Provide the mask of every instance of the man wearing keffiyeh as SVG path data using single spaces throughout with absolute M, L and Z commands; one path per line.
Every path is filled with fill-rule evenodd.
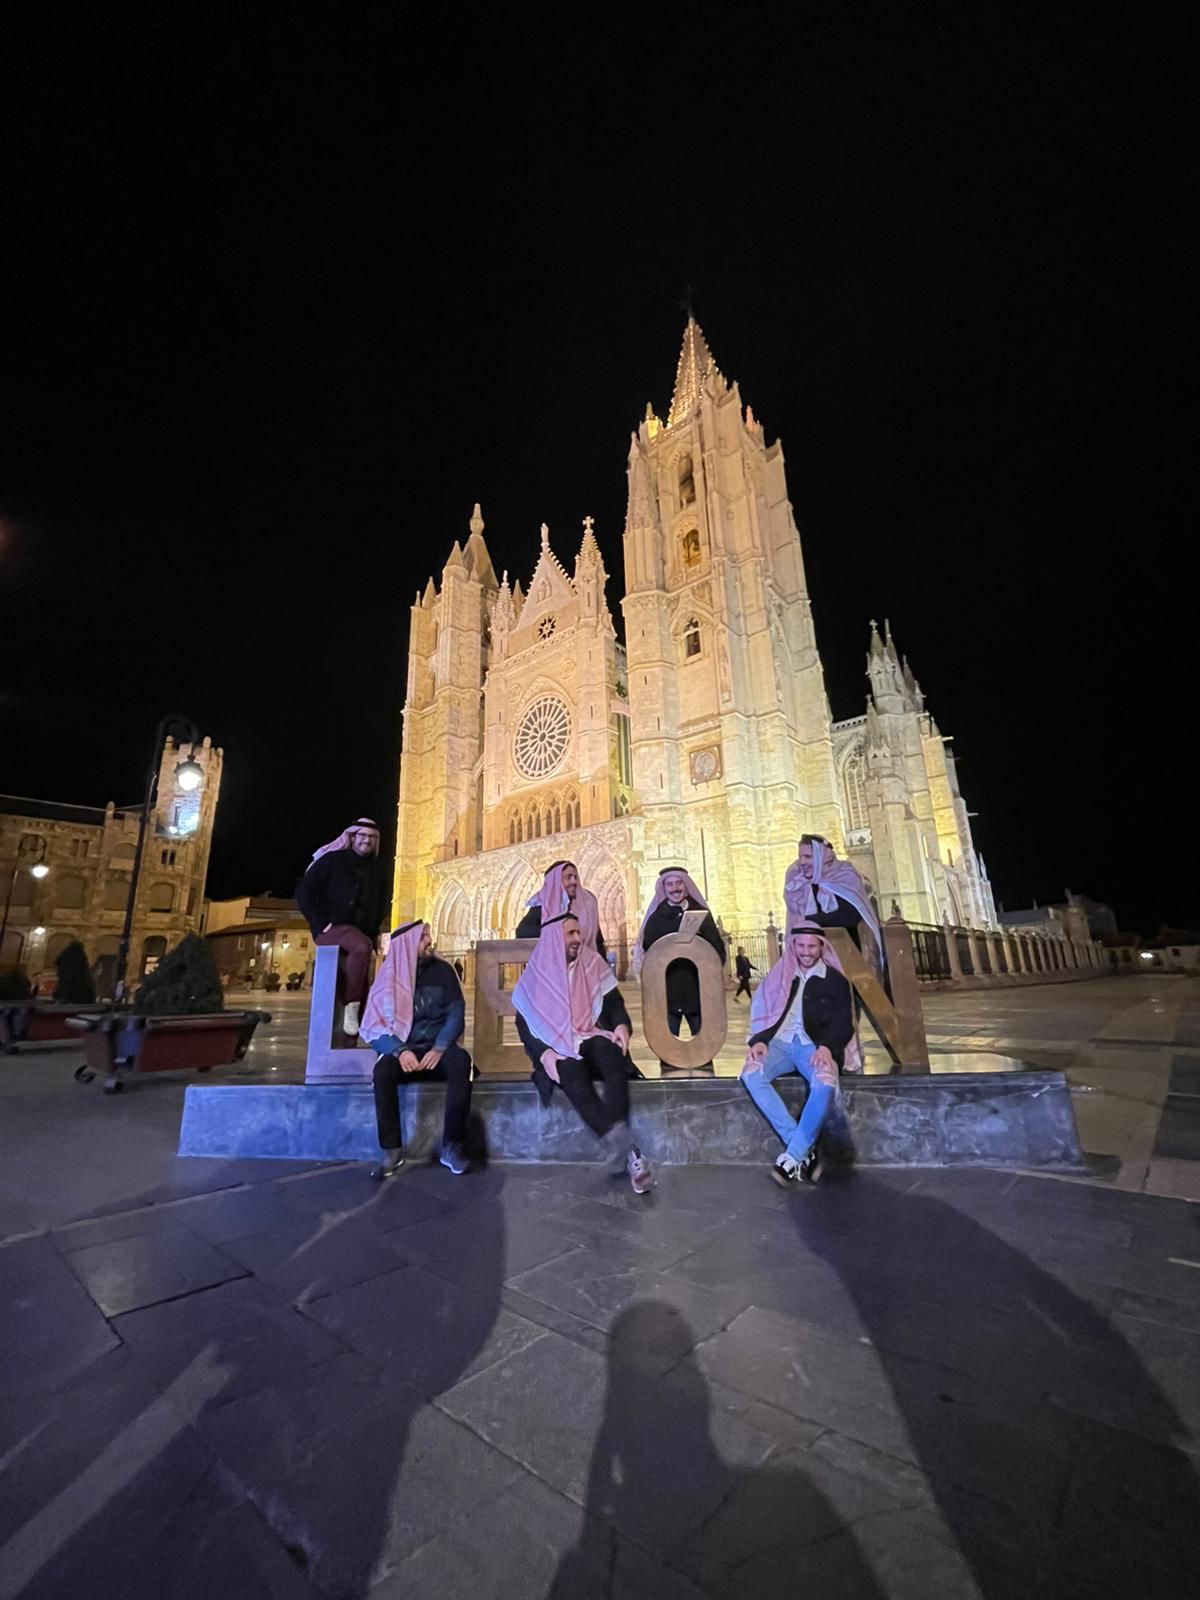
M 631 1139 L 629 1128 L 629 1077 L 636 1072 L 629 1061 L 630 1020 L 615 979 L 607 963 L 585 941 L 576 915 L 565 911 L 542 922 L 537 945 L 512 993 L 518 1032 L 533 1065 L 533 1080 L 547 1106 L 556 1085 L 562 1089 L 584 1122 L 602 1143 L 612 1176 L 627 1173 L 635 1193 L 644 1194 L 653 1183 L 649 1164 Z M 595 1078 L 604 1081 L 604 1100 L 596 1093 Z M 557 868 L 546 875 L 549 883 Z
M 472 1061 L 461 1043 L 466 1007 L 454 968 L 433 953 L 429 926 L 417 920 L 394 930 L 387 954 L 371 988 L 361 1023 L 361 1036 L 378 1054 L 373 1075 L 378 1137 L 384 1160 L 370 1174 L 378 1180 L 392 1176 L 404 1162 L 398 1086 L 408 1076 L 412 1081 L 435 1080 L 447 1084 L 440 1163 L 457 1176 L 470 1169 L 462 1147 L 471 1097 Z
M 388 888 L 386 875 L 379 857 L 380 833 L 372 818 L 359 817 L 336 838 L 316 851 L 296 890 L 297 901 L 318 946 L 336 946 L 342 954 L 339 961 L 339 995 L 344 1006 L 342 1030 L 351 1037 L 358 1033 L 360 1008 L 367 994 L 371 958 L 383 924 Z
M 838 1073 L 854 1030 L 851 990 L 833 950 L 815 923 L 797 923 L 791 930 L 784 950 L 752 998 L 747 1056 L 741 1074 L 745 1088 L 786 1147 L 771 1169 L 771 1177 L 784 1188 L 820 1180 L 822 1162 L 819 1137 L 837 1095 Z M 808 1093 L 799 1122 L 792 1117 L 774 1085 L 774 1079 L 795 1071 L 807 1081 Z

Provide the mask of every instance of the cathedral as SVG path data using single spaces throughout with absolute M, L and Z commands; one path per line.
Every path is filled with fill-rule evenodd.
M 759 931 L 783 914 L 781 884 L 802 832 L 822 833 L 861 870 L 885 918 L 897 908 L 910 923 L 994 927 L 993 899 L 947 744 L 888 628 L 870 623 L 866 714 L 838 722 L 831 715 L 780 441 L 767 445 L 760 422 L 716 366 L 698 323 L 688 318 L 666 421 L 649 407 L 629 446 L 621 643 L 607 599 L 605 567 L 588 517 L 570 571 L 556 555 L 545 524 L 528 588 L 494 573 L 477 504 L 464 545 L 455 540 L 437 586 L 432 577 L 412 608 L 400 778 L 393 924 L 423 917 L 444 949 L 461 950 L 477 939 L 510 937 L 551 860 L 570 857 L 596 896 L 609 945 L 627 951 L 661 865 L 686 863 L 729 933 Z

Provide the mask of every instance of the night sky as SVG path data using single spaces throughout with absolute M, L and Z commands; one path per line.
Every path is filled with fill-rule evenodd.
M 5 168 L 0 307 L 0 791 L 93 804 L 137 798 L 157 716 L 184 712 L 227 751 L 209 893 L 288 892 L 313 848 L 362 811 L 393 825 L 410 603 L 481 501 L 494 564 L 527 581 L 543 519 L 568 566 L 590 512 L 619 600 L 627 443 L 649 399 L 666 414 L 688 290 L 718 363 L 784 450 L 835 718 L 861 714 L 869 618 L 888 618 L 954 748 L 997 897 L 1010 909 L 1075 889 L 1114 901 L 1124 927 L 1200 923 L 1193 793 L 1178 793 L 1195 713 L 1194 602 L 1182 574 L 1194 315 L 1183 302 L 1186 191 L 1162 203 L 1163 126 L 1183 102 L 1183 52 L 1099 11 L 1073 23 L 1009 10 L 993 33 L 961 7 L 953 24 L 812 8 L 789 37 L 751 7 L 703 35 L 694 13 L 596 12 L 588 33 L 450 12 L 440 37 L 407 30 L 402 9 L 328 8 L 323 20 L 210 7 L 190 32 L 175 8 L 145 9 L 136 27 L 97 7 L 5 8 L 0 133 Z

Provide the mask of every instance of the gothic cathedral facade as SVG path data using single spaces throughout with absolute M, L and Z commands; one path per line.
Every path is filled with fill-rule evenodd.
M 832 721 L 780 442 L 768 445 L 752 410 L 721 374 L 694 319 L 688 319 L 666 422 L 648 408 L 629 450 L 622 645 L 606 600 L 606 571 L 588 517 L 571 573 L 554 556 L 546 526 L 528 590 L 495 576 L 477 504 L 464 546 L 455 541 L 437 587 L 431 579 L 412 607 L 400 782 L 393 924 L 422 916 L 444 949 L 463 950 L 475 939 L 510 937 L 550 860 L 569 857 L 598 898 L 604 934 L 616 948 L 632 939 L 660 866 L 685 862 L 731 934 L 760 930 L 783 913 L 781 885 L 801 831 L 823 834 L 860 868 L 886 918 L 896 907 L 909 922 L 993 927 L 995 909 L 948 747 L 890 633 L 870 625 L 867 714 L 840 723 Z

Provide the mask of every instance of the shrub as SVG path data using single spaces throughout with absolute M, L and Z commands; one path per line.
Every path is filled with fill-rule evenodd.
M 57 980 L 54 996 L 55 1001 L 72 1004 L 90 1004 L 96 1002 L 96 989 L 84 947 L 80 941 L 74 940 L 59 953 L 55 960 Z
M 158 967 L 142 982 L 133 1002 L 133 1010 L 140 1015 L 170 1015 L 203 1014 L 224 1009 L 224 993 L 210 946 L 204 939 L 193 933 L 187 933 L 177 946 L 163 957 Z
M 0 968 L 0 1001 L 9 1002 L 29 999 L 31 995 L 31 985 L 23 969 L 15 966 Z

